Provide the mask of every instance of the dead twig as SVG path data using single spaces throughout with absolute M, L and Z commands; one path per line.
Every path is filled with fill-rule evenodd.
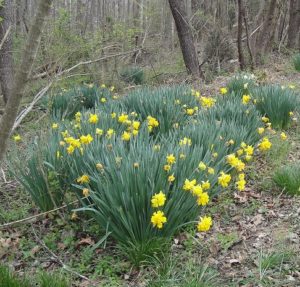
M 8 182 L 6 178 L 5 173 L 2 167 L 1 170 L 1 171 L 3 179 L 5 184 L 9 183 Z
M 79 273 L 68 266 L 51 250 L 46 246 L 46 245 L 40 238 L 37 234 L 33 226 L 31 224 L 32 230 L 39 244 L 42 245 L 42 246 L 56 261 L 58 263 L 62 266 L 62 268 L 78 277 L 87 281 L 92 285 L 90 286 L 99 286 L 99 283 L 101 282 L 97 282 L 93 281 L 87 277 Z
M 134 53 L 140 50 L 141 49 L 137 49 L 133 50 L 121 53 L 105 56 L 98 58 L 98 59 L 86 61 L 80 62 L 73 66 L 67 69 L 62 71 L 56 75 L 58 77 L 70 72 L 79 67 L 79 66 L 88 65 L 95 63 L 112 58 L 118 57 L 121 56 L 130 55 L 128 54 Z
M 4 229 L 15 225 L 30 221 L 39 217 L 47 215 L 54 212 L 58 211 L 67 207 L 72 204 L 79 202 L 79 199 L 68 204 L 66 204 L 62 206 L 49 211 L 43 212 L 26 218 L 11 222 L 0 225 L 0 229 Z
M 38 92 L 29 106 L 22 111 L 20 113 L 17 117 L 12 129 L 12 132 L 19 126 L 28 113 L 32 110 L 35 105 L 47 92 L 50 89 L 54 82 L 54 79 L 58 81 L 62 79 L 61 77 L 79 67 L 85 65 L 89 65 L 95 63 L 112 58 L 129 55 L 129 54 L 134 53 L 141 50 L 142 49 L 137 49 L 125 52 L 106 56 L 93 60 L 86 61 L 80 62 L 73 66 L 65 70 L 63 70 L 57 73 L 52 81 L 48 83 L 49 84 Z M 69 77 L 71 76 L 66 76 Z
M 22 121 L 26 116 L 33 108 L 36 103 L 45 95 L 50 88 L 52 86 L 53 82 L 50 82 L 49 84 L 38 92 L 31 103 L 30 102 L 29 106 L 25 108 L 25 109 L 20 112 L 16 119 L 12 129 L 12 132 L 19 126 Z
M 0 52 L 5 42 L 9 35 L 11 30 L 11 26 L 10 25 L 6 32 L 0 44 Z

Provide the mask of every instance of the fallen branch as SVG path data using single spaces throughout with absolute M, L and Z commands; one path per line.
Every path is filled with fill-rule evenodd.
M 49 84 L 37 93 L 33 100 L 29 105 L 29 106 L 25 108 L 25 109 L 20 112 L 16 119 L 12 129 L 12 132 L 19 126 L 22 121 L 26 116 L 33 108 L 36 103 L 45 95 L 52 85 L 53 83 L 54 82 L 50 82 Z
M 49 211 L 43 212 L 26 218 L 11 222 L 0 225 L 0 229 L 4 229 L 21 223 L 27 222 L 42 216 L 47 215 L 54 212 L 61 210 L 67 207 L 71 204 L 73 204 L 79 202 L 79 199 L 68 204 L 66 204 L 62 206 Z
M 8 37 L 11 30 L 11 26 L 10 25 L 6 32 L 0 44 L 0 52 L 5 42 Z
M 86 61 L 80 62 L 73 66 L 67 69 L 60 72 L 56 75 L 58 77 L 70 72 L 79 67 L 79 66 L 88 65 L 99 62 L 105 60 L 117 57 L 128 55 L 132 53 L 134 53 L 140 50 L 141 49 L 136 49 L 134 50 L 133 50 L 121 53 L 105 56 L 98 58 L 98 59 Z
M 68 73 L 79 67 L 79 66 L 88 65 L 102 61 L 108 59 L 123 56 L 130 55 L 128 54 L 134 53 L 141 50 L 142 49 L 137 49 L 135 50 L 129 51 L 121 53 L 106 56 L 93 60 L 80 62 L 73 66 L 56 74 L 56 80 L 62 80 L 58 78 L 62 76 Z M 22 121 L 26 116 L 33 108 L 36 103 L 43 97 L 53 84 L 54 80 L 48 84 L 48 85 L 38 92 L 29 106 L 22 111 L 20 113 L 17 117 L 12 129 L 12 132 L 20 125 Z

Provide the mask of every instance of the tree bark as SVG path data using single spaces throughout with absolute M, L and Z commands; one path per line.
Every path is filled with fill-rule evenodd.
M 16 71 L 16 75 L 14 80 L 14 84 L 11 91 L 7 104 L 6 104 L 4 113 L 1 119 L 0 126 L 0 166 L 2 165 L 5 152 L 6 151 L 8 138 L 10 137 L 11 131 L 14 124 L 21 101 L 26 83 L 31 71 L 38 47 L 40 38 L 46 17 L 50 10 L 52 0 L 40 0 L 36 15 L 35 16 L 25 45 L 22 54 L 21 61 L 20 65 Z
M 4 101 L 6 105 L 8 100 L 13 83 L 13 68 L 12 45 L 12 34 L 10 31 L 3 45 L 0 54 L 0 83 Z M 12 28 L 12 10 L 11 1 L 5 0 L 0 7 L 0 18 L 2 18 L 2 22 L 0 22 L 0 41 L 3 39 L 8 30 Z
M 256 39 L 256 60 L 261 63 L 262 56 L 270 49 L 271 45 L 270 41 L 273 37 L 272 32 L 274 32 L 273 26 L 274 26 L 276 8 L 277 0 L 271 0 L 270 2 L 266 1 L 264 11 L 268 11 L 259 33 Z
M 290 15 L 288 32 L 288 36 L 287 47 L 293 49 L 295 49 L 297 46 L 297 42 L 300 30 L 300 26 L 299 28 L 300 22 L 300 0 L 290 0 Z
M 242 0 L 238 0 L 238 27 L 237 40 L 238 52 L 238 56 L 239 60 L 240 68 L 242 71 L 245 69 L 245 63 L 243 50 L 242 43 L 243 24 L 244 12 L 243 4 Z
M 249 31 L 248 16 L 248 6 L 245 7 L 245 4 L 244 7 L 244 22 L 246 34 L 247 45 L 250 61 L 250 65 L 252 72 L 254 69 L 254 67 L 255 63 L 253 54 L 251 44 Z
M 183 0 L 169 0 L 169 3 L 171 10 L 175 23 L 177 30 L 179 40 L 183 56 L 184 61 L 189 75 L 190 73 L 193 77 L 198 78 L 201 76 L 198 59 L 195 47 L 194 45 L 192 33 L 188 22 L 185 4 Z

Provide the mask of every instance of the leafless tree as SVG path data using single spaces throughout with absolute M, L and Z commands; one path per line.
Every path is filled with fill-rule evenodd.
M 0 23 L 0 41 L 6 37 L 1 48 L 0 59 L 0 83 L 4 101 L 6 104 L 13 84 L 13 73 L 12 42 L 12 8 L 11 1 L 5 0 L 0 5 L 0 19 L 3 19 Z
M 238 27 L 237 40 L 238 52 L 240 68 L 242 70 L 246 69 L 245 68 L 245 63 L 243 49 L 242 44 L 243 26 L 243 21 L 245 12 L 244 11 L 243 0 L 238 0 Z
M 16 72 L 12 89 L 6 105 L 4 113 L 1 119 L 0 126 L 0 165 L 2 164 L 4 156 L 7 146 L 7 142 L 14 124 L 21 101 L 25 86 L 28 78 L 30 74 L 39 44 L 41 35 L 45 20 L 46 16 L 50 10 L 52 0 L 40 0 L 38 6 L 37 11 L 30 29 L 26 44 L 24 47 L 22 54 L 21 62 Z
M 200 78 L 200 72 L 199 63 L 196 51 L 193 40 L 191 29 L 189 25 L 184 1 L 178 0 L 169 0 L 169 2 L 172 13 L 176 26 L 179 40 L 184 60 L 188 73 L 196 77 Z
M 300 0 L 290 0 L 290 16 L 289 23 L 288 34 L 287 47 L 295 49 L 297 46 L 298 39 L 300 36 Z

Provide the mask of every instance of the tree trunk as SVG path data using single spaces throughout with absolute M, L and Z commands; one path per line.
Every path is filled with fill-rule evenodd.
M 244 11 L 242 0 L 238 0 L 238 27 L 237 40 L 238 52 L 238 56 L 239 60 L 240 68 L 242 71 L 245 69 L 245 63 L 244 56 L 243 52 L 242 41 L 243 25 Z
M 256 39 L 256 59 L 259 63 L 260 62 L 264 54 L 269 50 L 271 46 L 270 42 L 273 37 L 272 32 L 274 32 L 274 28 L 273 27 L 274 25 L 277 0 L 271 0 L 269 3 L 268 0 L 265 4 L 267 7 L 264 8 L 264 11 L 267 11 L 267 14 L 261 28 L 259 33 Z
M 0 54 L 0 83 L 4 101 L 6 105 L 8 100 L 13 83 L 13 68 L 12 45 L 12 34 L 10 29 L 12 28 L 12 10 L 11 1 L 5 0 L 0 7 L 0 18 L 4 19 L 0 23 L 0 42 L 4 38 L 5 34 L 10 30 L 5 42 L 3 44 Z
M 21 61 L 20 65 L 16 71 L 16 74 L 10 96 L 6 105 L 5 110 L 0 122 L 0 167 L 3 163 L 3 160 L 7 145 L 8 138 L 10 137 L 11 131 L 15 121 L 22 97 L 25 86 L 28 78 L 30 74 L 39 44 L 40 40 L 41 33 L 43 28 L 46 16 L 50 10 L 52 0 L 40 0 L 38 5 L 37 12 L 35 16 L 28 36 L 27 41 L 22 53 Z
M 288 32 L 288 36 L 287 47 L 293 49 L 297 47 L 297 42 L 299 34 L 300 29 L 299 24 L 300 26 L 300 0 L 290 0 L 290 15 Z
M 183 0 L 169 0 L 169 3 L 175 23 L 177 30 L 179 40 L 183 56 L 184 61 L 187 69 L 187 72 L 196 78 L 199 78 L 201 74 L 200 71 L 198 59 L 195 47 L 194 45 L 192 33 L 188 22 L 185 4 Z

